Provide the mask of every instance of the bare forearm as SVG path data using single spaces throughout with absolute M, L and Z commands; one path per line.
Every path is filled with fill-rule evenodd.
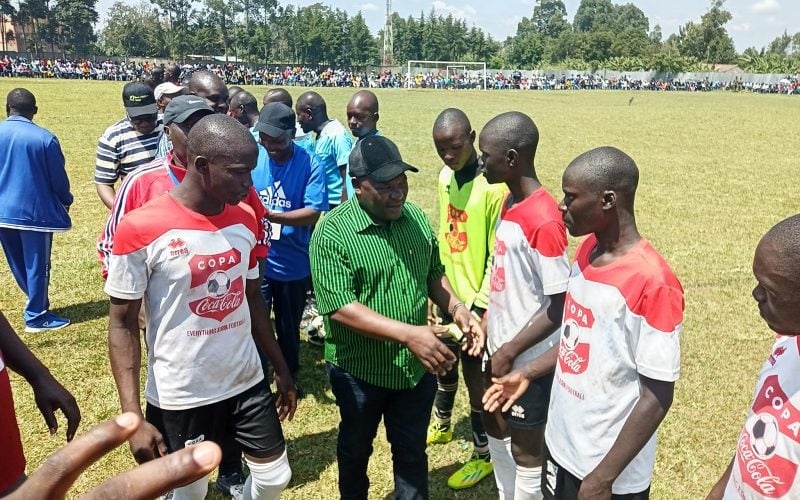
M 0 352 L 2 352 L 5 363 L 14 371 L 26 379 L 32 386 L 37 384 L 42 378 L 53 378 L 49 371 L 35 356 L 30 350 L 21 340 L 10 325 L 4 315 L 0 312 Z
M 110 185 L 100 184 L 96 184 L 96 190 L 101 200 L 109 210 L 113 205 L 115 195 L 115 191 L 114 186 Z
M 611 449 L 592 473 L 609 484 L 613 483 L 629 463 L 641 450 L 656 431 L 671 405 L 674 388 L 674 383 L 660 382 L 652 380 L 648 383 L 642 382 L 642 392 L 639 400 L 628 417 Z M 644 376 L 639 378 L 644 381 Z
M 369 338 L 406 344 L 411 326 L 389 318 L 378 313 L 358 302 L 353 302 L 339 309 L 331 314 L 330 319 L 339 322 Z
M 448 279 L 443 275 L 440 279 L 430 282 L 428 288 L 429 298 L 443 311 L 445 311 L 452 315 L 454 306 L 460 302 L 454 291 L 453 291 Z
M 275 223 L 290 226 L 309 226 L 315 224 L 318 220 L 320 216 L 320 212 L 310 208 L 304 208 L 285 212 L 270 212 L 268 216 L 268 221 Z
M 558 343 L 540 356 L 526 364 L 522 369 L 525 377 L 531 381 L 553 372 L 555 369 L 558 357 Z
M 726 487 L 730 477 L 734 463 L 734 458 L 729 464 L 726 470 L 718 481 L 714 486 L 708 495 L 706 500 L 722 500 L 724 493 Z
M 140 391 L 139 385 L 141 366 L 141 348 L 138 324 L 120 324 L 109 326 L 109 354 L 112 371 L 119 395 L 122 411 L 128 411 L 141 414 Z

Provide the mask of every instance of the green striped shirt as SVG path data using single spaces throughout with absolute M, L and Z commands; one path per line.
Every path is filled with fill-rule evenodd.
M 414 388 L 425 373 L 424 367 L 407 348 L 397 343 L 369 338 L 330 318 L 330 314 L 351 303 L 357 302 L 389 318 L 411 325 L 425 325 L 427 320 L 428 283 L 441 278 L 445 270 L 440 260 L 437 240 L 421 208 L 406 202 L 401 218 L 385 226 L 375 224 L 356 199 L 350 199 L 324 217 L 316 227 L 310 243 L 310 259 L 318 311 L 323 314 L 326 330 L 325 360 L 375 386 L 396 390 Z

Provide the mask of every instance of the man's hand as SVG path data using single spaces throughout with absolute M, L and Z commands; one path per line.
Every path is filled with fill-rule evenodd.
M 466 352 L 470 355 L 476 357 L 482 354 L 485 343 L 485 331 L 482 329 L 478 319 L 465 307 L 459 307 L 456 310 L 453 320 L 458 326 L 468 337 L 468 341 L 462 346 L 462 350 Z
M 48 372 L 46 376 L 32 385 L 36 403 L 49 429 L 51 435 L 56 433 L 58 429 L 58 423 L 55 414 L 56 409 L 61 410 L 67 420 L 67 424 L 66 437 L 67 441 L 72 441 L 81 419 L 80 411 L 74 397 L 54 378 Z
M 135 432 L 131 436 L 129 440 L 129 445 L 133 456 L 137 463 L 141 464 L 163 456 L 168 453 L 161 434 L 153 425 L 143 420 Z
M 491 360 L 490 360 L 492 376 L 494 378 L 500 378 L 506 376 L 511 372 L 515 358 L 514 356 L 509 353 L 508 344 L 504 344 L 495 352 L 491 356 Z
M 450 350 L 436 335 L 446 332 L 446 327 L 426 326 L 415 326 L 409 335 L 405 346 L 419 359 L 428 372 L 438 375 L 444 375 L 450 370 L 455 361 L 455 356 Z
M 530 382 L 522 371 L 515 371 L 501 378 L 492 378 L 492 385 L 485 391 L 482 401 L 487 412 L 493 412 L 500 408 L 502 412 L 507 412 L 511 407 L 525 392 L 528 389 Z
M 6 498 L 10 500 L 22 500 L 31 498 L 64 499 L 70 487 L 84 470 L 132 436 L 142 422 L 141 417 L 131 413 L 126 413 L 92 428 L 87 434 L 73 441 L 55 453 L 24 483 L 16 491 Z M 221 452 L 218 446 L 211 442 L 204 442 L 114 476 L 87 493 L 82 498 L 92 500 L 119 498 L 134 500 L 153 499 L 173 489 L 193 482 L 209 474 L 220 462 Z
M 578 500 L 610 500 L 612 497 L 612 487 L 613 481 L 609 482 L 598 478 L 593 473 L 589 473 L 582 481 L 578 494 Z
M 276 405 L 280 421 L 284 421 L 285 419 L 292 420 L 297 408 L 297 395 L 291 375 L 287 370 L 280 374 L 277 369 L 274 373 L 274 376 L 277 389 L 276 401 Z

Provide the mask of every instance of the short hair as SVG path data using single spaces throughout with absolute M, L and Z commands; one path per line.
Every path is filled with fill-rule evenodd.
M 286 90 L 282 88 L 276 88 L 270 90 L 264 95 L 262 103 L 264 105 L 268 104 L 272 102 L 278 102 L 282 103 L 286 105 L 290 108 L 293 108 L 293 100 L 291 94 Z
M 15 88 L 8 93 L 6 102 L 8 107 L 20 113 L 26 114 L 33 113 L 36 109 L 36 100 L 34 95 L 28 90 L 24 88 Z
M 217 85 L 226 86 L 218 75 L 206 70 L 203 70 L 192 73 L 187 85 L 190 93 L 195 93 L 201 88 L 208 88 Z
M 379 109 L 379 105 L 377 97 L 374 93 L 368 90 L 361 90 L 352 95 L 348 103 L 355 103 L 356 100 L 362 101 L 370 111 L 374 113 L 378 113 Z
M 313 91 L 309 91 L 302 94 L 298 99 L 298 105 L 302 105 L 310 107 L 313 110 L 319 110 L 327 113 L 327 108 L 326 103 L 322 96 L 317 93 Z
M 778 273 L 783 276 L 796 276 L 800 279 L 800 214 L 797 214 L 781 221 L 771 228 L 764 236 L 761 241 L 771 243 L 770 254 L 771 259 L 771 264 Z M 800 280 L 795 280 L 795 290 L 800 289 Z
M 233 159 L 236 152 L 243 152 L 250 148 L 253 152 L 257 151 L 257 145 L 253 136 L 248 129 L 242 126 L 240 122 L 229 116 L 221 114 L 206 115 L 194 125 L 188 134 L 187 149 L 189 158 L 200 156 L 206 157 L 211 161 L 218 159 Z
M 489 121 L 484 127 L 481 133 L 486 134 L 499 146 L 506 151 L 512 149 L 517 151 L 522 154 L 527 154 L 534 158 L 535 156 L 539 140 L 539 131 L 533 120 L 528 116 L 520 112 L 507 112 L 496 116 Z
M 230 103 L 231 108 L 243 106 L 246 112 L 258 112 L 258 103 L 256 98 L 250 93 L 244 90 L 239 91 L 231 98 Z
M 595 192 L 610 190 L 625 194 L 632 200 L 638 186 L 639 176 L 639 170 L 634 160 L 624 152 L 614 147 L 606 146 L 593 149 L 580 155 L 571 162 L 567 169 L 577 169 L 580 179 L 586 182 L 588 187 Z
M 435 133 L 440 130 L 448 130 L 456 128 L 463 130 L 465 134 L 469 134 L 472 130 L 472 127 L 468 117 L 462 110 L 455 108 L 447 108 L 440 113 L 434 122 L 433 131 Z

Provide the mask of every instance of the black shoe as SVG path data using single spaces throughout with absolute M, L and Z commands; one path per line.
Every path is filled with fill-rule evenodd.
M 228 475 L 219 475 L 215 484 L 216 489 L 222 493 L 231 497 L 235 500 L 239 500 L 243 498 L 243 495 L 245 479 L 241 473 L 236 472 Z

